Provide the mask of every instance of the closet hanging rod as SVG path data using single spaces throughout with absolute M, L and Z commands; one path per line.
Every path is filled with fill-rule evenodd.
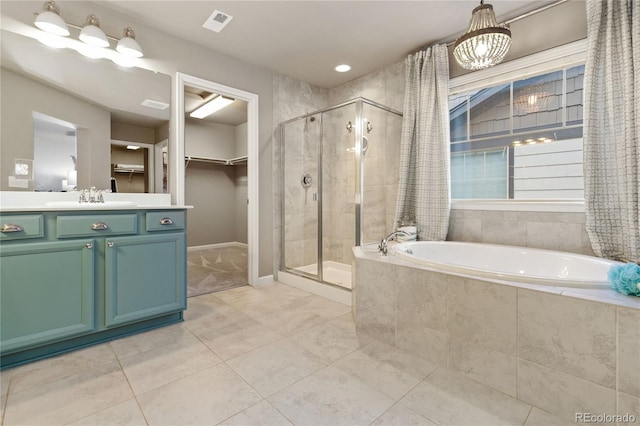
M 236 157 L 229 159 L 212 158 L 193 156 L 185 156 L 186 163 L 185 168 L 187 168 L 191 161 L 204 162 L 208 163 L 224 165 L 231 166 L 242 163 L 247 161 L 247 156 Z

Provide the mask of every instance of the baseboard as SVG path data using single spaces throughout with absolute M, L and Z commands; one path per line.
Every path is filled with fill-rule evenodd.
M 348 306 L 352 306 L 352 294 L 350 290 L 325 284 L 286 272 L 280 271 L 278 273 L 278 281 L 280 282 L 337 302 Z
M 259 287 L 271 284 L 274 282 L 273 275 L 268 275 L 266 276 L 258 277 L 257 282 L 253 283 L 252 285 L 256 287 Z
M 216 248 L 235 247 L 241 247 L 246 248 L 247 244 L 246 243 L 236 242 L 223 242 L 225 243 L 209 244 L 210 245 L 191 246 L 186 249 L 189 251 L 194 251 L 208 249 Z

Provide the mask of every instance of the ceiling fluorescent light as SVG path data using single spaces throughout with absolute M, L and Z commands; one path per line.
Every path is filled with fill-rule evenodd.
M 134 145 L 128 145 L 125 147 L 129 150 L 137 150 L 141 148 L 140 146 Z
M 234 99 L 225 97 L 220 95 L 198 108 L 191 113 L 190 114 L 191 117 L 200 119 L 204 118 L 225 107 L 234 102 Z

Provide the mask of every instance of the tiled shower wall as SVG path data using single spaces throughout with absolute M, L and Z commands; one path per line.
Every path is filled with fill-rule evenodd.
M 594 255 L 585 227 L 585 213 L 568 213 L 546 212 L 471 210 L 451 210 L 449 229 L 447 240 L 454 241 L 477 242 L 510 245 L 555 250 L 581 254 Z
M 284 75 L 274 74 L 274 133 L 281 122 L 330 106 L 342 103 L 358 97 L 363 97 L 398 110 L 402 110 L 404 95 L 404 68 L 401 62 L 329 90 L 320 88 Z M 369 138 L 371 144 L 365 158 L 365 221 L 365 240 L 375 240 L 387 232 L 393 226 L 399 159 L 400 131 L 401 121 L 395 117 L 387 117 L 388 113 L 369 106 L 369 119 L 375 126 Z M 354 113 L 324 131 L 336 132 L 336 147 L 341 145 L 340 152 L 333 151 L 333 157 L 326 156 L 324 175 L 326 183 L 331 183 L 334 187 L 324 199 L 324 259 L 349 264 L 351 260 L 351 246 L 354 240 L 355 224 L 352 190 L 355 186 L 355 163 L 342 145 L 346 122 L 354 119 Z M 313 263 L 301 251 L 307 251 L 315 257 L 316 250 L 306 250 L 311 242 L 306 238 L 312 235 L 308 230 L 317 224 L 314 213 L 303 220 L 304 208 L 300 207 L 300 216 L 288 216 L 286 220 L 293 225 L 294 233 L 285 236 L 294 263 L 307 264 Z M 274 208 L 274 271 L 280 270 L 281 234 L 281 207 L 278 201 Z M 299 203 L 302 196 L 299 179 L 287 178 L 291 185 L 284 184 L 288 202 Z M 278 151 L 274 149 L 274 196 L 279 200 L 282 193 Z M 292 206 L 287 211 L 294 211 Z
M 273 78 L 273 140 L 277 142 L 278 134 L 278 125 L 282 122 L 323 108 L 328 105 L 328 90 L 314 86 L 308 83 L 283 75 L 274 73 Z M 273 216 L 274 220 L 274 263 L 273 268 L 274 276 L 277 280 L 277 273 L 280 269 L 280 261 L 282 244 L 281 235 L 282 226 L 281 217 L 282 211 L 280 201 L 284 195 L 281 182 L 283 178 L 280 166 L 280 153 L 278 149 L 273 149 L 273 166 L 274 174 L 273 178 L 274 208 Z M 292 219 L 302 222 L 303 211 L 299 211 L 299 216 Z M 291 190 L 300 188 L 299 180 L 295 179 L 296 188 L 291 184 Z M 304 264 L 305 259 L 291 259 Z M 298 246 L 302 246 L 304 251 L 304 242 L 299 240 Z M 290 235 L 291 241 L 295 241 L 295 235 Z M 295 196 L 290 202 L 296 203 Z M 318 251 L 314 250 L 309 255 L 313 255 Z M 297 195 L 302 197 L 302 192 Z

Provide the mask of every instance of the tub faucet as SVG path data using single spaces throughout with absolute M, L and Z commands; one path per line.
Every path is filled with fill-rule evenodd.
M 379 245 L 378 246 L 379 251 L 383 255 L 387 255 L 388 249 L 388 242 L 395 238 L 396 238 L 396 240 L 398 235 L 409 236 L 410 234 L 404 231 L 398 230 L 391 233 L 382 239 Z

